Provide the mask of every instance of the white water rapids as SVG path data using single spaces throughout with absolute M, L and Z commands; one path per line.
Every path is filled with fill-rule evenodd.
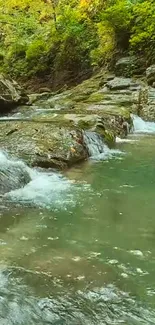
M 132 116 L 133 120 L 133 123 L 134 127 L 133 132 L 139 134 L 154 134 L 155 132 L 155 122 L 144 121 L 142 118 L 135 115 Z
M 45 170 L 29 168 L 23 161 L 11 158 L 4 152 L 0 151 L 0 174 L 1 180 L 0 191 L 1 197 L 11 201 L 37 205 L 43 207 L 55 207 L 53 208 L 61 207 L 65 208 L 66 204 L 75 204 L 76 198 L 76 194 L 79 189 L 86 190 L 90 189 L 90 185 L 75 182 L 67 179 L 67 178 L 56 172 L 51 170 L 45 171 Z M 110 149 L 103 141 L 101 136 L 94 132 L 86 131 L 84 134 L 84 140 L 90 156 L 94 160 L 107 160 L 115 157 L 119 157 L 122 152 L 117 149 Z M 133 121 L 134 127 L 133 134 L 151 134 L 155 133 L 155 122 L 146 122 L 139 117 L 133 115 Z M 139 140 L 116 138 L 116 142 L 133 142 Z
M 48 171 L 33 169 L 28 167 L 25 163 L 20 160 L 16 160 L 10 157 L 4 152 L 0 151 L 0 178 L 2 178 L 4 182 L 7 182 L 7 186 L 5 188 L 5 193 L 2 193 L 4 198 L 17 202 L 30 203 L 41 206 L 45 206 L 47 207 L 51 205 L 60 206 L 72 200 L 72 197 L 70 192 L 71 186 L 71 181 L 68 180 L 60 174 L 52 171 Z M 22 181 L 25 176 L 29 179 L 24 183 Z M 4 173 L 5 179 L 3 176 Z

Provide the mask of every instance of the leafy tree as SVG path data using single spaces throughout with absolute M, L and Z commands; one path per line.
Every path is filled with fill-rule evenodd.
M 13 75 L 18 76 L 43 76 L 47 74 L 55 75 L 67 70 L 68 75 L 77 76 L 82 73 L 92 70 L 94 66 L 100 66 L 110 63 L 117 53 L 130 52 L 137 53 L 146 57 L 149 64 L 155 61 L 155 2 L 152 0 L 50 0 L 38 0 L 36 5 L 36 0 L 0 0 L 0 69 Z

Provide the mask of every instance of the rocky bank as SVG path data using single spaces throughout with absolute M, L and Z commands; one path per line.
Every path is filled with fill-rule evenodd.
M 1 97 L 9 109 L 5 109 L 5 113 L 12 109 L 11 113 L 5 115 L 0 121 L 0 137 L 1 149 L 5 150 L 15 157 L 21 158 L 31 166 L 35 166 L 57 168 L 66 168 L 80 161 L 86 160 L 89 156 L 85 134 L 88 130 L 99 134 L 103 141 L 111 147 L 115 146 L 115 136 L 124 137 L 132 130 L 132 120 L 131 113 L 135 113 L 147 119 L 151 120 L 155 119 L 155 94 L 153 73 L 150 66 L 151 80 L 151 85 L 147 70 L 146 75 L 129 77 L 128 71 L 132 68 L 130 58 L 125 58 L 116 63 L 115 74 L 112 74 L 107 71 L 101 71 L 86 81 L 71 89 L 58 93 L 46 92 L 29 95 L 28 104 L 24 105 L 28 98 L 15 82 L 5 82 L 5 88 L 1 88 Z M 0 109 L 1 113 L 4 113 L 5 104 Z M 8 104 L 8 100 L 7 93 L 9 93 L 9 101 L 14 104 Z M 14 88 L 16 96 L 11 93 Z

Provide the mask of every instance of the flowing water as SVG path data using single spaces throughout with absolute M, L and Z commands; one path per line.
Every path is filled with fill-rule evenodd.
M 155 324 L 155 213 L 155 134 L 155 123 L 147 123 L 134 116 L 135 133 L 125 140 L 117 139 L 117 150 L 110 151 L 100 140 L 97 135 L 86 134 L 86 142 L 93 159 L 86 163 L 71 169 L 63 175 L 47 170 L 30 169 L 21 162 L 15 161 L 4 153 L 0 153 L 0 168 L 7 175 L 8 170 L 7 166 L 13 166 L 15 176 L 20 166 L 29 176 L 31 181 L 21 188 L 6 192 L 0 197 L 0 325 L 105 325 L 124 325 Z

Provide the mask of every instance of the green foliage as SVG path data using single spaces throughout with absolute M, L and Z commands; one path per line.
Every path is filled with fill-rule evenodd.
M 132 1 L 128 0 L 41 0 L 23 0 L 0 0 L 0 70 L 6 71 L 15 76 L 28 76 L 48 74 L 54 74 L 65 71 L 75 76 L 91 69 L 95 66 L 100 66 L 104 64 L 109 64 L 117 52 L 129 51 L 145 55 L 149 63 L 155 61 L 155 2 L 151 0 Z
M 116 45 L 115 42 L 115 35 L 114 30 L 108 23 L 104 22 L 100 22 L 96 24 L 98 37 L 98 45 L 96 48 L 92 49 L 91 53 L 90 53 L 92 61 L 92 65 L 97 66 L 101 66 L 108 63 L 112 57 L 114 53 Z
M 105 12 L 103 12 L 102 17 L 103 20 L 107 20 L 112 29 L 114 30 L 117 43 L 118 47 L 122 49 L 127 49 L 129 44 L 130 33 L 131 31 L 132 13 L 133 5 L 130 1 L 126 0 L 117 0 L 114 5 L 112 5 L 105 10 Z
M 154 1 L 147 0 L 149 1 L 144 1 L 135 5 L 133 9 L 134 19 L 134 24 L 132 27 L 132 33 L 130 41 L 131 47 L 134 52 L 137 52 L 143 55 L 145 55 L 149 63 L 155 62 L 155 5 Z

